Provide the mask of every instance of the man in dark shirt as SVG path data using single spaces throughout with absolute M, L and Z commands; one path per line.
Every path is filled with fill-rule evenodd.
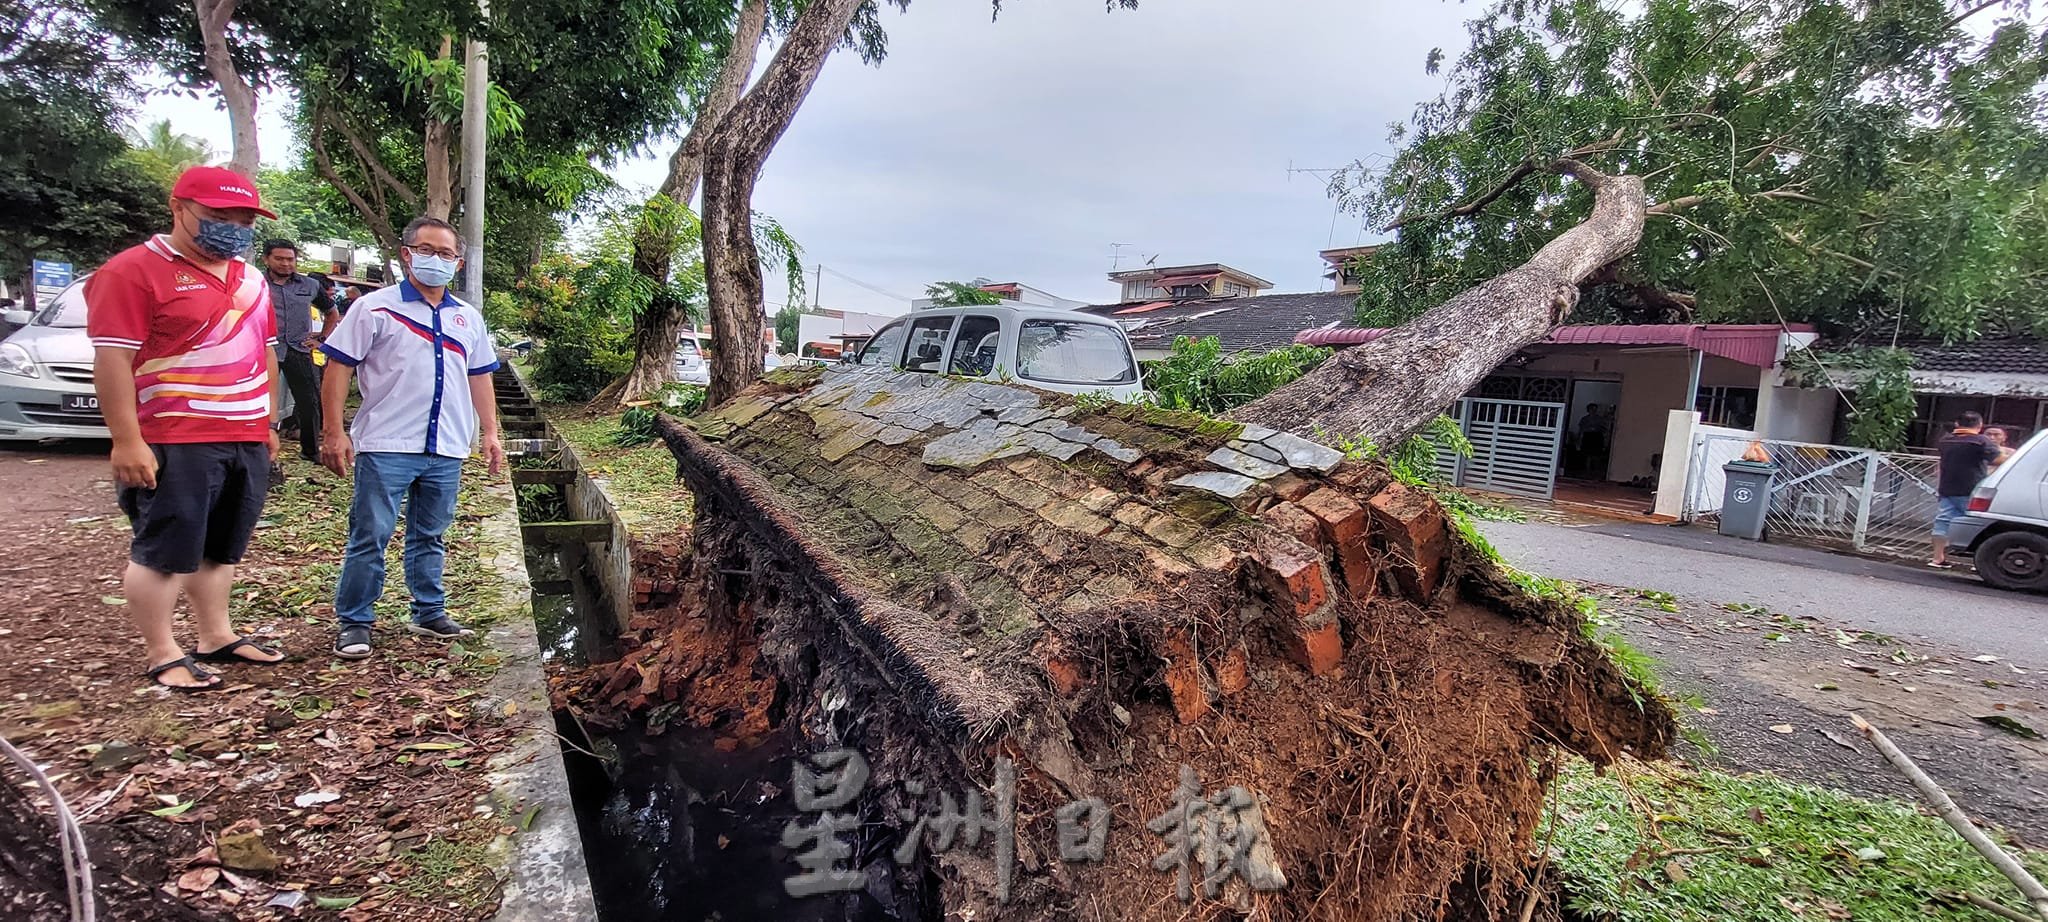
M 276 323 L 280 372 L 291 394 L 295 423 L 299 436 L 302 457 L 319 464 L 319 438 L 322 421 L 319 404 L 319 377 L 310 353 L 337 324 L 339 317 L 320 282 L 296 271 L 298 252 L 293 242 L 273 239 L 264 244 L 264 261 Z M 316 309 L 324 320 L 317 334 L 311 329 Z
M 1937 473 L 1937 508 L 1932 531 L 1933 558 L 1929 565 L 1938 569 L 1949 569 L 1946 537 L 1951 523 L 1966 513 L 1969 496 L 2001 459 L 1999 450 L 1992 440 L 1983 434 L 1984 420 L 1978 412 L 1966 412 L 1957 420 L 1954 430 L 1938 442 L 1939 463 Z

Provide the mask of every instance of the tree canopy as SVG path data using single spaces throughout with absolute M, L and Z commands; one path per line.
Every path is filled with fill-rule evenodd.
M 129 145 L 116 127 L 124 116 L 129 83 L 124 70 L 111 59 L 107 41 L 67 5 L 0 0 L 0 123 L 11 127 L 0 135 L 0 269 L 12 279 L 27 271 L 29 260 L 39 257 L 94 262 L 168 224 L 163 190 L 129 157 Z
M 1000 296 L 993 292 L 987 291 L 972 283 L 953 281 L 939 281 L 928 285 L 925 293 L 935 306 L 956 306 L 995 305 L 1001 302 Z
M 2048 71 L 2048 32 L 2027 20 L 2024 0 L 1974 2 L 1955 9 L 1937 0 L 1650 0 L 1634 12 L 1588 0 L 1500 0 L 1469 25 L 1471 45 L 1450 70 L 1447 89 L 1392 132 L 1398 150 L 1389 162 L 1346 170 L 1334 183 L 1336 193 L 1397 236 L 1364 265 L 1360 322 L 1392 326 L 1518 263 L 1589 214 L 1590 200 L 1553 168 L 1560 159 L 1577 159 L 1609 172 L 1641 176 L 1652 203 L 1641 246 L 1585 281 L 1574 320 L 1758 322 L 1815 321 L 1834 335 L 1881 344 L 1898 331 L 1958 339 L 2007 330 L 2048 331 L 2048 233 L 2042 196 L 2048 161 L 2040 87 Z

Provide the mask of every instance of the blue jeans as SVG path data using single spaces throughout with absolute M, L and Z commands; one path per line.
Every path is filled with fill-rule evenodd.
M 346 551 L 336 591 L 335 609 L 341 623 L 368 625 L 374 621 L 373 604 L 382 596 L 386 572 L 385 555 L 403 501 L 407 523 L 403 569 L 412 601 L 411 612 L 414 622 L 424 624 L 444 616 L 446 596 L 442 578 L 445 558 L 444 535 L 454 520 L 462 460 L 425 453 L 369 452 L 356 455 L 353 494 Z

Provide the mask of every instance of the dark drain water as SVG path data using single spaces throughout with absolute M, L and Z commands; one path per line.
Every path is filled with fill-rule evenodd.
M 654 738 L 631 728 L 604 738 L 599 749 L 617 749 L 616 776 L 591 756 L 566 751 L 572 790 L 600 915 L 605 920 L 832 922 L 890 922 L 920 918 L 914 907 L 886 905 L 867 892 L 796 899 L 786 895 L 782 882 L 798 868 L 780 841 L 783 826 L 795 817 L 786 789 L 791 751 L 785 739 L 734 752 L 719 752 L 708 734 L 674 729 Z M 563 720 L 562 732 L 573 739 L 577 728 Z M 885 880 L 883 898 L 896 900 Z
M 866 865 L 879 869 L 867 891 L 799 899 L 787 896 L 782 882 L 799 868 L 780 840 L 784 826 L 797 817 L 787 791 L 794 750 L 789 739 L 775 738 L 750 748 L 722 752 L 709 734 L 675 727 L 651 736 L 637 725 L 592 739 L 577 721 L 558 712 L 558 732 L 576 746 L 563 751 L 587 865 L 601 922 L 888 922 L 923 919 L 921 906 L 937 904 L 895 884 L 884 854 L 864 855 Z M 594 563 L 585 547 L 528 542 L 525 555 L 529 576 L 537 590 L 532 602 L 544 660 L 557 669 L 617 658 L 607 603 L 591 574 Z M 566 509 L 557 486 L 528 486 L 520 488 L 520 509 L 525 522 L 561 519 Z

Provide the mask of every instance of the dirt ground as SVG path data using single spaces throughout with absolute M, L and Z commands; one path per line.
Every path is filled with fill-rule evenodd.
M 1884 731 L 1976 817 L 2002 825 L 2033 848 L 2048 845 L 2048 715 L 2048 663 L 2014 662 L 1976 650 L 1900 640 L 1747 606 L 1726 606 L 1621 588 L 1589 586 L 1624 637 L 1661 663 L 1658 670 L 1674 693 L 1699 695 L 1699 708 L 1685 708 L 1684 719 L 1711 740 L 1711 752 L 1685 745 L 1682 755 L 1703 765 L 1761 771 L 1865 794 L 1915 799 L 1911 787 L 1850 725 L 1846 715 L 1857 712 Z
M 505 707 L 482 691 L 499 658 L 479 640 L 459 647 L 416 641 L 398 630 L 405 602 L 401 580 L 381 605 L 377 657 L 350 664 L 332 657 L 332 592 L 346 522 L 346 483 L 293 458 L 286 488 L 273 493 L 233 601 L 237 629 L 285 647 L 292 659 L 275 667 L 225 666 L 226 690 L 176 697 L 142 677 L 141 644 L 123 615 L 119 574 L 125 562 L 127 527 L 115 506 L 102 445 L 80 444 L 30 450 L 0 449 L 0 601 L 0 732 L 42 765 L 87 824 L 89 839 L 124 843 L 94 856 L 102 875 L 125 875 L 197 907 L 241 918 L 276 918 L 340 909 L 344 918 L 465 919 L 487 917 L 497 906 L 497 882 L 482 858 L 493 837 L 518 834 L 517 820 L 470 809 L 486 791 L 486 762 L 515 735 Z M 470 485 L 450 541 L 450 598 L 456 617 L 474 625 L 489 619 L 478 550 L 479 521 L 502 505 Z M 23 919 L 55 918 L 55 904 L 14 893 L 0 896 Z M 9 765 L 0 770 L 11 784 L 28 780 Z M 179 636 L 189 645 L 190 626 L 181 610 Z M 274 899 L 303 906 L 296 910 L 267 907 Z

